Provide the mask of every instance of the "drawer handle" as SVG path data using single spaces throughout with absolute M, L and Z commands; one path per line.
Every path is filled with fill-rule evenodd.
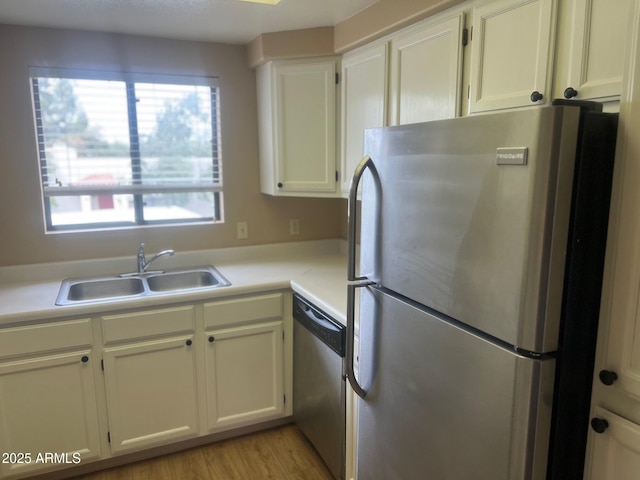
M 193 342 L 191 341 L 193 340 L 189 339 L 186 341 L 186 345 L 189 346 L 191 346 Z
M 209 342 L 212 343 L 215 341 L 215 337 L 213 336 L 209 336 L 208 339 Z
M 537 102 L 543 99 L 543 94 L 537 91 L 533 91 L 535 92 L 532 92 L 530 98 L 531 102 Z
M 591 420 L 591 425 L 593 429 L 595 432 L 600 434 L 604 433 L 609 426 L 609 424 L 607 420 L 602 418 L 598 418 L 596 417 Z
M 601 370 L 599 373 L 599 378 L 601 382 L 605 385 L 610 386 L 618 379 L 618 375 L 615 372 L 606 370 Z
M 84 363 L 87 363 L 89 361 L 89 357 L 86 355 L 85 355 L 81 357 L 81 361 Z

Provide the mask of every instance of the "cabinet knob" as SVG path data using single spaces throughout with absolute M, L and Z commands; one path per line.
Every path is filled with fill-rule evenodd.
M 215 341 L 215 337 L 213 336 L 209 336 L 208 339 L 209 342 L 212 343 Z
M 277 186 L 278 188 L 282 188 L 283 187 L 283 183 L 279 182 L 278 181 Z
M 191 341 L 193 340 L 190 339 L 186 340 L 186 344 L 187 346 L 191 346 L 193 342 Z
M 577 96 L 578 95 L 578 91 L 571 87 L 568 87 L 564 90 L 563 95 L 565 98 L 566 99 L 570 99 Z
M 81 361 L 84 363 L 87 363 L 89 361 L 89 357 L 85 355 L 81 357 Z
M 591 426 L 596 433 L 600 433 L 600 434 L 605 432 L 609 425 L 607 420 L 600 418 L 595 417 L 591 421 Z
M 537 91 L 533 91 L 531 94 L 530 98 L 533 103 L 537 102 L 543 99 L 543 94 Z
M 599 373 L 599 378 L 601 382 L 605 385 L 609 386 L 613 384 L 618 378 L 617 374 L 615 372 L 606 370 L 601 370 Z

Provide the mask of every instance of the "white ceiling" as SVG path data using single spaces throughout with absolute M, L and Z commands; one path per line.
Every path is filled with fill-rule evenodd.
M 252 3 L 236 0 L 0 0 L 0 23 L 8 24 L 66 28 L 133 34 L 190 40 L 201 40 L 240 44 L 246 44 L 262 33 L 334 25 L 348 18 L 378 0 L 283 0 L 276 6 Z

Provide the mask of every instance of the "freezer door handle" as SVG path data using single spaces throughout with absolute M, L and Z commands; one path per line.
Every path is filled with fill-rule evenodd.
M 364 399 L 367 393 L 359 384 L 354 371 L 355 316 L 355 299 L 356 289 L 375 284 L 365 276 L 357 276 L 356 271 L 356 257 L 357 213 L 357 192 L 362 177 L 367 169 L 372 173 L 376 187 L 380 190 L 379 178 L 373 161 L 369 156 L 365 156 L 357 167 L 351 181 L 348 203 L 348 250 L 347 281 L 347 328 L 346 351 L 346 376 L 350 384 L 357 395 Z

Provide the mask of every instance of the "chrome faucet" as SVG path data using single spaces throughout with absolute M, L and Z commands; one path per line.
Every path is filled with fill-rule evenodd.
M 141 243 L 138 251 L 137 256 L 138 274 L 141 274 L 147 272 L 148 267 L 157 259 L 163 256 L 173 256 L 175 252 L 172 250 L 164 250 L 154 255 L 148 262 L 145 257 L 144 244 L 145 243 Z

